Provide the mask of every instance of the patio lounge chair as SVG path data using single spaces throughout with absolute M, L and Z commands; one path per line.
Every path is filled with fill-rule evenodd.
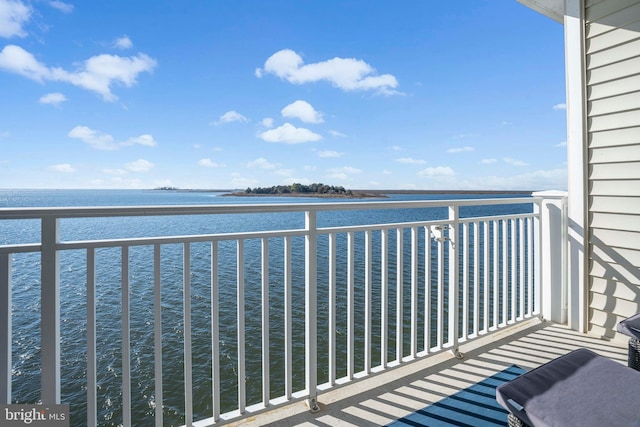
M 500 405 L 509 411 L 508 421 L 510 426 L 574 426 L 589 427 L 640 426 L 640 406 L 638 399 L 640 395 L 640 372 L 586 349 L 578 349 L 557 358 L 532 370 L 509 382 L 501 385 L 497 389 L 496 398 Z
M 636 370 L 640 370 L 640 313 L 637 314 L 618 323 L 617 327 L 617 331 L 630 337 L 628 345 L 628 366 Z

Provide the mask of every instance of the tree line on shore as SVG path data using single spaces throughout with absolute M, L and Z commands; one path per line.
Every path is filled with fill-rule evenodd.
M 315 183 L 308 185 L 297 183 L 290 185 L 280 185 L 269 187 L 265 187 L 247 188 L 245 191 L 246 194 L 271 194 L 275 195 L 280 194 L 318 194 L 341 195 L 351 196 L 353 194 L 351 190 L 347 190 L 342 186 L 331 186 L 320 183 Z

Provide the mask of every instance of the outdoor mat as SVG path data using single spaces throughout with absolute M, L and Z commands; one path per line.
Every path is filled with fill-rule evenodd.
M 510 381 L 526 371 L 515 365 L 512 366 L 489 377 L 453 395 L 388 424 L 389 427 L 424 426 L 438 426 L 485 427 L 507 426 L 507 411 L 496 402 L 496 389 L 500 384 Z

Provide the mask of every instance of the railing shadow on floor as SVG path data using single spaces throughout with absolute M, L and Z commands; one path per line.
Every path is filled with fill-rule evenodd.
M 463 360 L 456 359 L 449 352 L 441 353 L 430 358 L 413 362 L 365 380 L 319 396 L 321 410 L 316 413 L 310 413 L 303 403 L 294 404 L 232 425 L 255 426 L 364 426 L 385 425 L 463 390 L 514 364 L 527 371 L 570 351 L 582 347 L 590 349 L 622 364 L 626 364 L 626 347 L 623 341 L 610 341 L 571 330 L 563 325 L 533 319 L 523 325 L 517 325 L 498 334 L 481 338 L 460 347 L 465 356 Z

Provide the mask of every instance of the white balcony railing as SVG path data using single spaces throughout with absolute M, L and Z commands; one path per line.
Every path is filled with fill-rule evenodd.
M 473 200 L 145 207 L 0 208 L 0 221 L 27 220 L 37 229 L 36 240 L 0 245 L 0 385 L 1 403 L 70 403 L 73 425 L 166 424 L 209 425 L 245 417 L 261 410 L 304 398 L 315 409 L 319 392 L 443 350 L 457 351 L 459 344 L 540 313 L 540 236 L 552 230 L 540 230 L 540 198 L 509 198 Z M 196 215 L 200 224 L 222 223 L 217 218 L 247 214 L 286 218 L 287 228 L 268 229 L 252 223 L 241 229 L 194 233 L 189 220 Z M 345 214 L 355 212 L 380 212 L 384 218 L 413 218 L 407 221 L 370 224 L 344 223 Z M 117 225 L 126 220 L 158 223 L 151 236 Z M 21 360 L 25 337 L 30 333 L 38 350 L 28 363 Z M 28 307 L 12 298 L 25 289 L 30 287 L 37 304 Z M 168 234 L 162 228 L 172 218 L 174 225 Z M 518 213 L 494 213 L 515 206 Z M 437 216 L 425 214 L 439 209 Z

